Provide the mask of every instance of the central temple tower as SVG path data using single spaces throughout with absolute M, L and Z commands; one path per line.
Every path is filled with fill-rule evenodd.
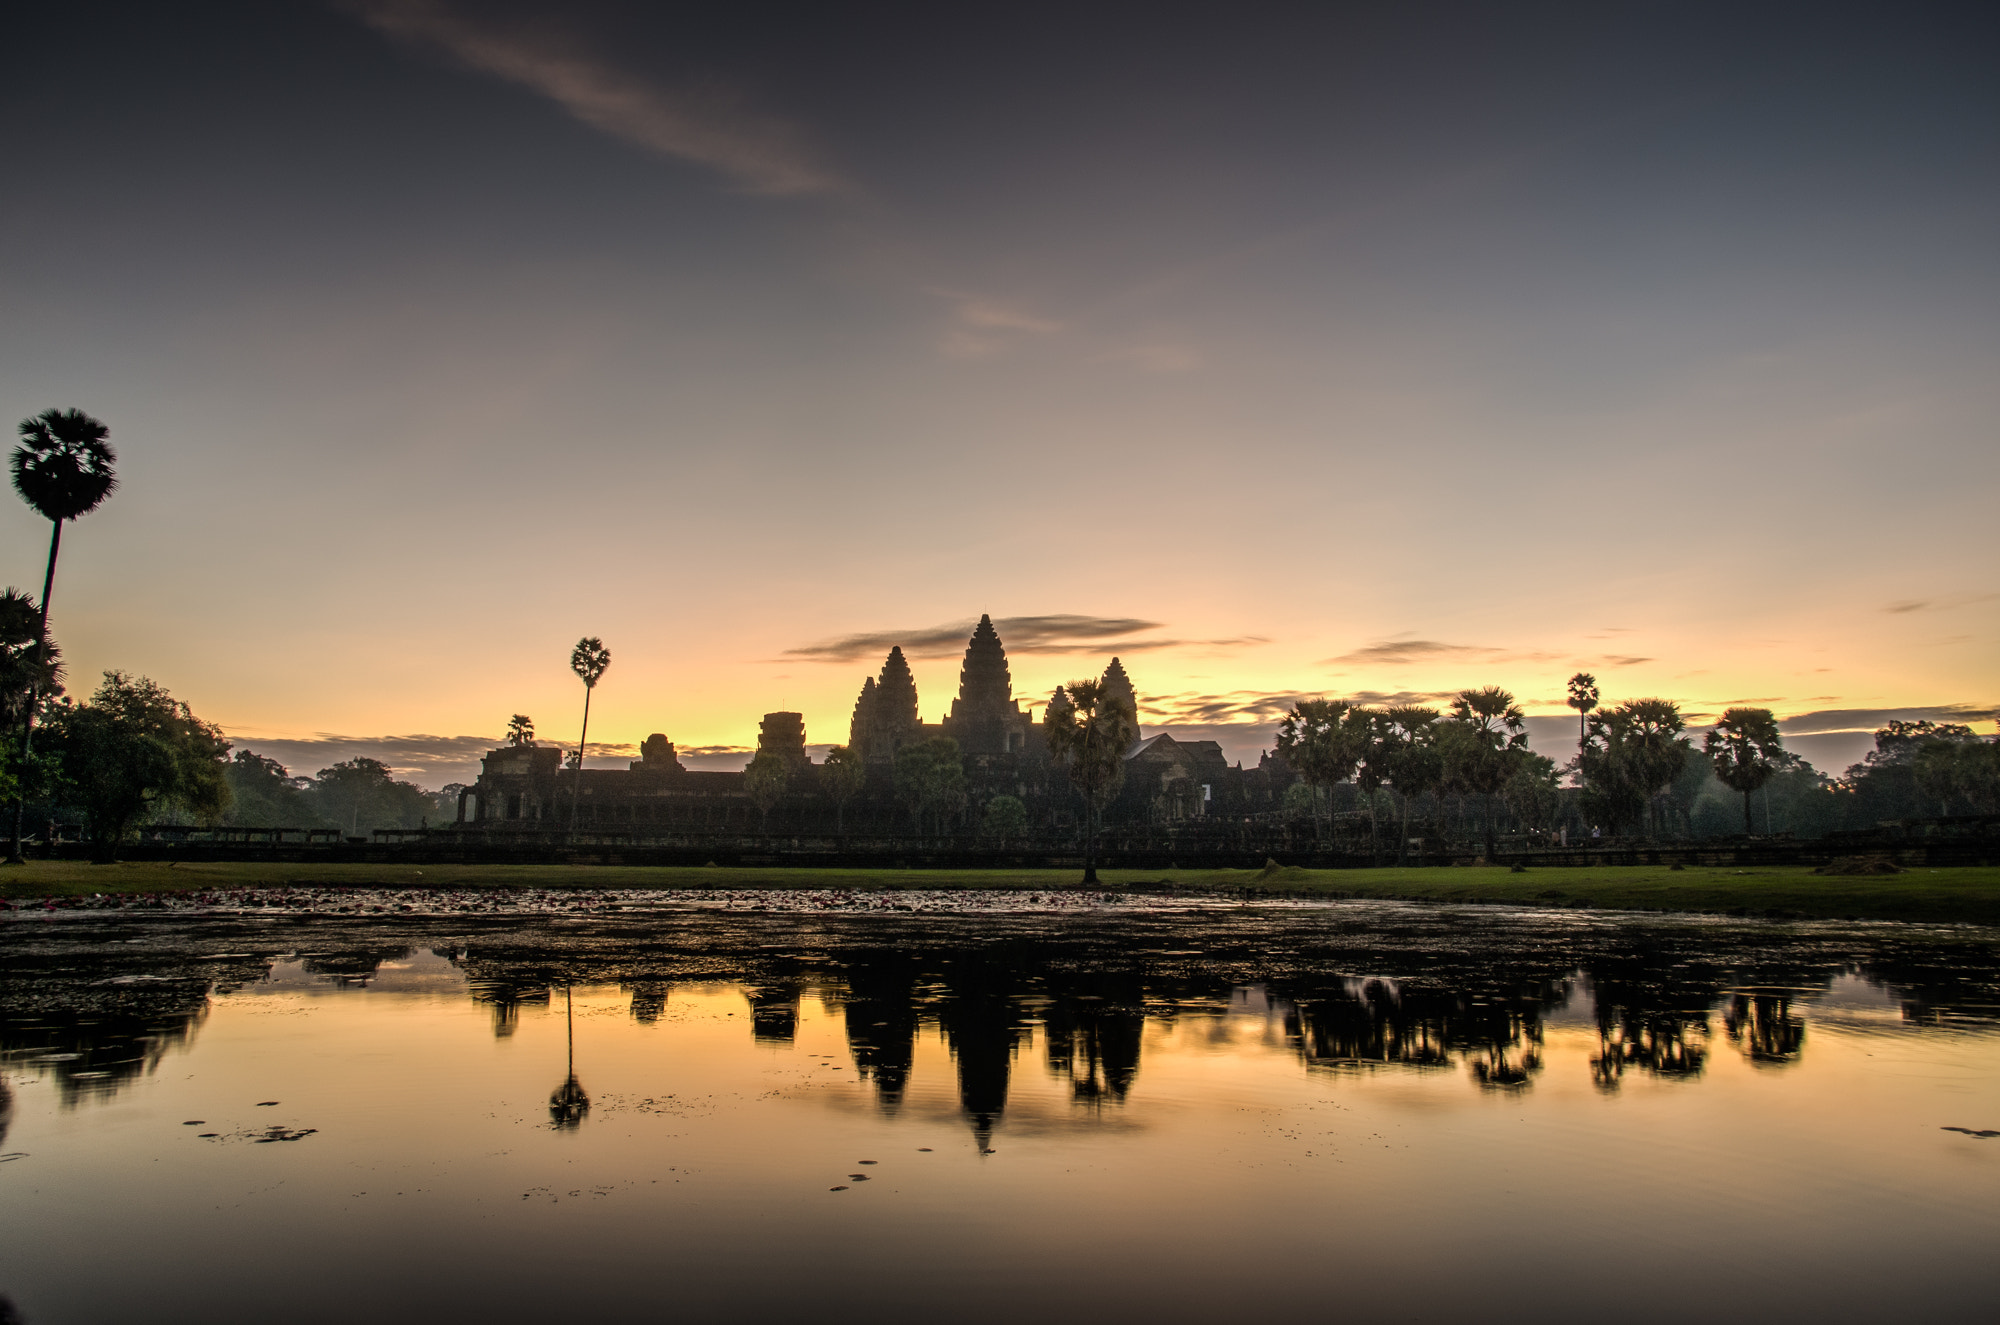
M 1010 671 L 1004 647 L 988 615 L 982 615 L 969 640 L 962 666 L 959 691 L 943 724 L 945 733 L 957 740 L 962 751 L 969 755 L 994 755 L 1024 752 L 1030 720 L 1012 697 Z

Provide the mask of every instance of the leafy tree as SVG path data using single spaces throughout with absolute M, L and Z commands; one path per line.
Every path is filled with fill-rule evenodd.
M 1736 707 L 1728 708 L 1705 738 L 1704 750 L 1713 765 L 1715 777 L 1743 796 L 1744 835 L 1754 834 L 1751 796 L 1770 780 L 1785 756 L 1776 718 L 1769 709 Z
M 534 744 L 535 732 L 532 720 L 528 715 L 516 714 L 510 718 L 507 729 L 507 738 L 510 745 L 516 747 L 528 747 Z
M 1319 824 L 1321 797 L 1316 787 L 1310 783 L 1299 781 L 1286 786 L 1280 805 L 1281 811 L 1288 820 L 1295 821 L 1302 819 L 1308 821 L 1317 833 Z
M 1315 699 L 1298 701 L 1277 727 L 1276 749 L 1310 786 L 1326 789 L 1328 839 L 1332 833 L 1332 787 L 1352 776 L 1362 753 L 1360 746 L 1365 737 L 1366 724 L 1354 725 L 1347 720 L 1354 707 L 1342 700 Z
M 963 809 L 966 801 L 966 783 L 959 746 L 953 738 L 940 736 L 905 745 L 896 752 L 894 764 L 894 783 L 898 795 L 911 810 L 917 833 L 922 833 L 928 819 L 942 832 L 947 818 Z
M 745 790 L 760 813 L 763 832 L 768 832 L 769 814 L 783 798 L 791 773 L 790 763 L 772 751 L 759 751 L 744 771 Z
M 441 825 L 456 822 L 460 812 L 462 795 L 471 788 L 466 783 L 448 783 L 431 795 L 433 816 L 439 819 Z
M 1559 812 L 1562 798 L 1559 769 L 1552 759 L 1523 750 L 1500 793 L 1502 800 L 1520 821 L 1529 828 L 1546 830 L 1553 826 Z
M 1115 797 L 1124 777 L 1123 755 L 1139 732 L 1135 713 L 1124 698 L 1100 679 L 1074 681 L 1057 689 L 1045 711 L 1043 729 L 1051 755 L 1083 797 L 1085 809 L 1085 884 L 1096 884 L 1097 840 L 1103 809 Z
M 230 793 L 229 821 L 233 826 L 263 828 L 306 827 L 320 821 L 306 801 L 304 790 L 310 784 L 308 779 L 293 777 L 279 762 L 240 748 L 225 765 L 224 774 Z
M 117 847 L 134 825 L 153 812 L 174 808 L 214 819 L 228 806 L 229 786 L 223 769 L 229 746 L 218 728 L 197 718 L 185 704 L 148 679 L 110 670 L 97 691 L 84 704 L 63 703 L 50 709 L 51 741 L 72 794 L 87 814 L 95 861 L 114 861 Z
M 0 594 L 0 723 L 9 729 L 22 727 L 39 699 L 43 702 L 62 693 L 63 668 L 57 646 L 42 634 L 42 614 L 32 598 L 10 587 Z M 54 760 L 36 758 L 26 745 L 0 768 L 0 801 L 22 800 L 46 790 L 54 773 Z
M 11 587 L 0 593 L 0 721 L 19 725 L 37 696 L 53 696 L 61 694 L 64 671 L 58 647 L 46 637 L 40 609 L 31 597 Z
M 375 828 L 413 828 L 424 822 L 436 807 L 432 795 L 411 783 L 394 779 L 392 769 L 374 758 L 360 757 L 320 770 L 306 795 L 321 817 L 354 836 Z
M 582 777 L 582 762 L 587 746 L 587 730 L 590 699 L 595 687 L 610 664 L 611 657 L 601 640 L 595 637 L 584 637 L 573 649 L 570 660 L 571 668 L 585 684 L 586 692 L 581 731 L 576 756 L 576 776 L 573 783 L 572 809 L 570 831 L 574 832 L 576 828 Z
M 844 808 L 866 785 L 866 766 L 862 751 L 849 746 L 834 746 L 829 749 L 821 766 L 819 777 L 822 785 L 835 804 L 837 816 L 837 831 L 844 832 Z
M 21 422 L 19 432 L 22 440 L 11 456 L 12 481 L 19 496 L 52 523 L 52 534 L 39 610 L 39 624 L 32 637 L 37 646 L 36 673 L 47 666 L 48 616 L 63 524 L 97 509 L 116 487 L 116 455 L 108 440 L 108 427 L 80 411 L 51 409 Z M 31 763 L 37 690 L 31 681 L 28 701 L 20 713 L 22 765 Z M 22 863 L 21 844 L 25 803 L 17 795 L 8 863 Z
M 994 797 L 986 804 L 981 830 L 984 836 L 1004 841 L 1020 837 L 1026 833 L 1028 826 L 1028 815 L 1024 803 L 1017 797 L 1006 793 Z
M 1850 767 L 1845 776 L 1854 804 L 1853 816 L 1865 822 L 1925 816 L 1947 811 L 1949 777 L 1940 777 L 1948 757 L 1935 751 L 1928 756 L 1925 782 L 1918 781 L 1918 764 L 1925 751 L 1943 747 L 1980 744 L 1980 737 L 1964 724 L 1893 720 L 1875 733 L 1875 747 L 1861 763 Z
M 1588 715 L 1597 708 L 1600 696 L 1596 681 L 1592 674 L 1579 672 L 1568 680 L 1566 705 L 1579 712 L 1579 750 L 1577 766 L 1580 774 L 1585 746 L 1589 743 Z
M 2000 741 L 1931 740 L 1920 746 L 1911 765 L 1918 790 L 1938 803 L 1943 813 L 1950 813 L 1953 803 L 1961 800 L 1975 813 L 2000 813 Z
M 1446 785 L 1465 794 L 1479 796 L 1484 812 L 1485 855 L 1489 863 L 1497 858 L 1497 839 L 1492 800 L 1507 784 L 1528 749 L 1524 715 L 1511 693 L 1498 686 L 1461 691 L 1453 700 L 1450 716 L 1438 725 L 1437 741 Z

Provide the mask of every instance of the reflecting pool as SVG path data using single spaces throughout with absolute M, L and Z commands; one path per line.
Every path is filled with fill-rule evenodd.
M 0 1291 L 27 1325 L 114 1321 L 700 1320 L 1017 1321 L 1054 1313 L 1110 1320 L 1982 1320 L 2000 1314 L 2000 935 L 1976 928 L 1732 921 L 1503 908 L 974 895 L 928 900 L 771 895 L 522 910 L 262 907 L 192 913 L 16 914 L 0 917 Z

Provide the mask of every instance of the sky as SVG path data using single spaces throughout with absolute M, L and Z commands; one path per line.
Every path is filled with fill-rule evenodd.
M 1941 4 L 684 4 L 266 0 L 168 5 L 76 2 L 7 11 L 0 151 L 14 188 L 0 216 L 0 396 L 19 416 L 77 406 L 111 425 L 122 487 L 65 535 L 51 622 L 79 692 L 110 667 L 151 676 L 242 743 L 304 772 L 368 752 L 427 786 L 464 778 L 515 712 L 573 746 L 583 693 L 566 660 L 579 636 L 601 637 L 614 659 L 591 704 L 592 763 L 615 767 L 651 731 L 727 765 L 768 710 L 799 710 L 815 745 L 843 740 L 856 692 L 893 642 L 911 653 L 926 721 L 948 708 L 966 633 L 982 611 L 1002 623 L 1018 695 L 1031 700 L 1119 655 L 1142 693 L 1142 720 L 1253 759 L 1298 696 L 1445 698 L 1467 685 L 1512 689 L 1551 753 L 1574 731 L 1562 683 L 1590 669 L 1610 702 L 1662 694 L 1702 722 L 1733 703 L 1776 709 L 1798 750 L 1838 771 L 1887 715 L 1983 722 L 1999 703 L 2000 87 L 2000 10 Z M 6 581 L 38 590 L 49 528 L 23 504 L 0 503 Z

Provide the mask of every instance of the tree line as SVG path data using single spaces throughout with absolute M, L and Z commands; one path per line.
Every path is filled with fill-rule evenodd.
M 2000 737 L 1982 738 L 1966 725 L 1897 720 L 1877 731 L 1875 751 L 1835 779 L 1784 748 L 1777 717 L 1770 709 L 1731 706 L 1696 744 L 1677 702 L 1652 696 L 1604 706 L 1594 676 L 1580 672 L 1568 681 L 1566 704 L 1578 713 L 1577 753 L 1563 764 L 1529 750 L 1524 713 L 1512 694 L 1496 686 L 1463 690 L 1443 709 L 1414 704 L 1376 708 L 1340 699 L 1302 699 L 1278 726 L 1277 752 L 1300 777 L 1287 808 L 1322 816 L 1328 832 L 1340 800 L 1366 814 L 1377 856 L 1383 812 L 1399 816 L 1399 859 L 1409 839 L 1410 817 L 1420 806 L 1442 812 L 1452 800 L 1476 817 L 1486 853 L 1493 858 L 1501 825 L 1535 834 L 1683 837 L 1782 831 L 1807 836 L 1901 819 L 2000 813 Z

